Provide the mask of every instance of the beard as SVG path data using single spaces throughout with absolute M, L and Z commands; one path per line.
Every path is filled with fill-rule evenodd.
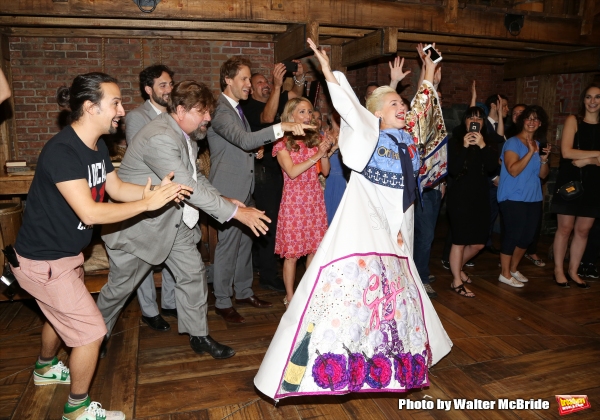
M 119 127 L 114 127 L 111 122 L 111 125 L 109 129 L 108 134 L 113 135 L 117 134 L 118 128 Z
M 154 101 L 155 102 L 161 106 L 162 106 L 167 108 L 169 95 L 168 94 L 162 96 L 156 95 L 156 94 L 153 90 L 152 93 L 152 98 Z M 166 96 L 166 100 L 165 97 L 165 96 Z
M 197 129 L 190 133 L 190 139 L 198 141 L 201 140 L 205 139 L 207 135 L 208 122 L 204 122 L 199 125 Z

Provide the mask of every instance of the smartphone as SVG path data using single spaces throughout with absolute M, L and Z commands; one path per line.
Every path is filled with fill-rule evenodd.
M 298 63 L 291 61 L 283 61 L 282 64 L 284 64 L 286 69 L 285 77 L 290 77 L 294 75 L 292 74 L 298 70 Z
M 430 57 L 433 62 L 434 63 L 438 63 L 442 60 L 442 56 L 435 50 L 431 44 L 428 45 L 423 48 L 423 52 L 426 54 L 430 51 Z
M 543 149 L 547 147 L 547 143 L 541 143 L 540 141 L 538 152 L 540 156 L 545 156 L 546 154 L 546 153 Z
M 481 126 L 479 122 L 475 121 L 472 121 L 469 126 L 469 132 L 480 132 L 480 130 Z

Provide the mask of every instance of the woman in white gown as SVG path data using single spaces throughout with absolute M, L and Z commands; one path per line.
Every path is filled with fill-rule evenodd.
M 375 99 L 368 104 L 370 112 L 362 106 L 342 73 L 330 71 L 328 56 L 309 39 L 309 43 L 321 65 L 334 106 L 341 117 L 339 143 L 345 164 L 353 170 L 346 191 L 330 226 L 281 321 L 254 381 L 259 391 L 276 400 L 289 396 L 339 394 L 354 392 L 400 392 L 428 385 L 428 368 L 449 352 L 452 345 L 421 283 L 412 258 L 413 224 L 412 215 L 417 181 L 421 188 L 446 174 L 445 128 L 432 81 L 436 66 L 419 46 L 418 50 L 425 63 L 425 77 L 413 101 L 412 110 L 408 112 L 399 95 L 389 87 L 382 87 Z

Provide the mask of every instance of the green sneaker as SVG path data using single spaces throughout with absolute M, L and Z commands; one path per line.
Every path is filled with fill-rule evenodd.
M 125 420 L 125 416 L 123 412 L 119 411 L 108 411 L 104 410 L 99 402 L 91 402 L 89 396 L 88 396 L 84 402 L 76 406 L 70 406 L 67 402 L 65 405 L 62 420 Z
M 64 384 L 70 384 L 70 376 L 69 369 L 56 357 L 48 364 L 41 364 L 36 361 L 34 372 L 34 384 L 37 385 Z

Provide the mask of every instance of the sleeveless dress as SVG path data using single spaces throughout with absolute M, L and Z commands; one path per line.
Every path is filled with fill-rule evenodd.
M 324 236 L 328 226 L 324 195 L 319 182 L 316 164 L 292 180 L 283 170 L 284 183 L 281 203 L 279 208 L 275 248 L 275 253 L 284 258 L 298 258 L 315 252 Z M 299 151 L 290 151 L 290 156 L 294 164 L 302 163 L 318 152 L 318 147 L 309 148 L 302 142 L 298 141 Z M 278 151 L 286 149 L 285 141 L 280 141 L 275 144 L 272 152 L 273 156 L 277 155 Z
M 342 73 L 333 72 L 341 85 L 327 83 L 334 105 L 341 116 L 340 146 L 344 161 L 353 171 L 335 216 L 280 323 L 254 381 L 258 390 L 276 400 L 290 396 L 343 394 L 353 392 L 400 392 L 428 385 L 428 368 L 449 352 L 452 345 L 419 279 L 406 238 L 403 247 L 397 244 L 397 231 L 412 231 L 411 220 L 403 206 L 403 188 L 378 182 L 375 174 L 372 182 L 363 172 L 383 143 L 391 145 L 388 136 L 380 133 L 378 119 L 362 106 Z M 434 122 L 445 130 L 439 107 L 430 107 L 431 92 L 425 93 L 423 87 L 434 89 L 426 81 L 417 94 L 419 105 L 413 106 L 413 115 L 420 125 Z M 408 138 L 402 135 L 402 140 L 415 141 L 407 128 Z M 385 155 L 395 160 L 397 150 Z M 395 171 L 400 166 L 390 161 Z M 436 137 L 434 128 L 430 138 Z
M 596 218 L 600 217 L 600 166 L 594 165 L 587 165 L 581 168 L 574 166 L 571 159 L 567 159 L 561 158 L 557 178 L 555 185 L 555 191 L 550 208 L 550 212 L 560 214 Z M 577 131 L 574 138 L 573 147 L 580 150 L 600 150 L 600 123 L 596 124 L 591 124 L 584 122 L 578 123 Z M 579 198 L 569 201 L 563 199 L 557 192 L 560 187 L 570 181 L 581 181 L 584 190 L 583 194 Z

